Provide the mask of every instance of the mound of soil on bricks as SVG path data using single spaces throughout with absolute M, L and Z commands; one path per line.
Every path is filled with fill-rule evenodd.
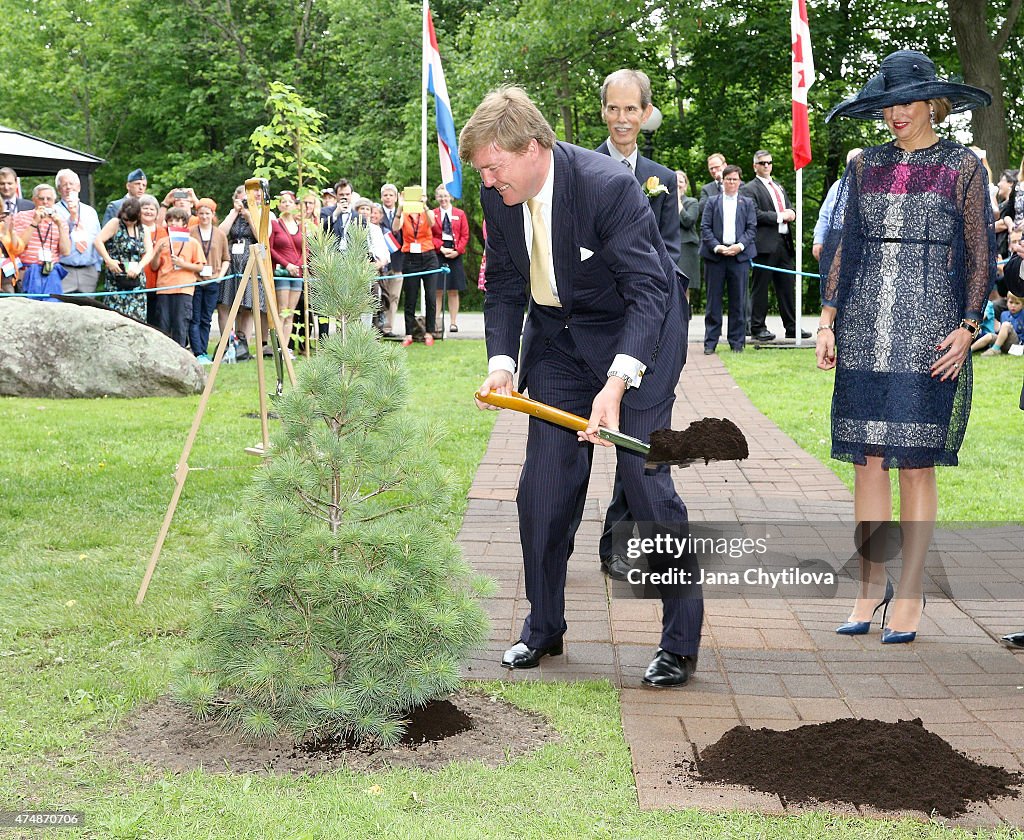
M 719 418 L 705 418 L 692 422 L 684 431 L 658 430 L 653 432 L 650 441 L 651 449 L 647 459 L 648 463 L 683 465 L 703 459 L 706 465 L 710 460 L 741 460 L 749 457 L 748 443 L 741 430 L 731 420 Z
M 845 802 L 893 811 L 916 810 L 952 818 L 964 812 L 971 803 L 1020 794 L 1011 787 L 1024 781 L 1020 774 L 978 763 L 957 752 L 939 736 L 926 730 L 920 719 L 892 723 L 875 720 L 843 719 L 781 731 L 736 726 L 699 754 L 696 764 L 701 780 L 742 785 L 779 796 L 784 803 Z
M 561 738 L 543 719 L 496 698 L 465 692 L 434 702 L 410 714 L 406 735 L 398 746 L 390 749 L 356 744 L 339 739 L 297 744 L 286 737 L 247 742 L 211 721 L 197 721 L 184 706 L 166 697 L 138 711 L 114 737 L 113 750 L 166 771 L 185 772 L 201 767 L 208 772 L 260 772 L 316 774 L 343 767 L 364 772 L 401 767 L 435 770 L 457 761 L 479 761 L 494 768 Z

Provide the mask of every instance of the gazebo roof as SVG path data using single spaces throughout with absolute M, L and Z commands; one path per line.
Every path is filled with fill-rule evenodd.
M 21 173 L 53 174 L 63 168 L 71 169 L 80 175 L 88 175 L 105 162 L 104 159 L 4 126 L 0 125 L 0 165 L 10 167 Z

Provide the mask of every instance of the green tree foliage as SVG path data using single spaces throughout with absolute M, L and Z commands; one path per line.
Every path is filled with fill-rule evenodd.
M 450 484 L 430 454 L 440 444 L 437 430 L 412 422 L 402 411 L 408 392 L 401 348 L 380 342 L 365 320 L 374 303 L 369 294 L 372 272 L 365 255 L 365 238 L 339 253 L 331 237 L 320 234 L 310 238 L 313 308 L 338 316 L 339 328 L 299 370 L 297 387 L 276 402 L 282 424 L 266 461 L 257 471 L 245 499 L 245 513 L 225 537 L 225 555 L 208 564 L 199 575 L 200 603 L 192 628 L 192 646 L 177 670 L 175 693 L 202 718 L 214 718 L 252 738 L 287 732 L 297 739 L 343 737 L 392 745 L 402 737 L 407 712 L 457 688 L 460 658 L 487 639 L 487 620 L 475 597 L 489 591 L 490 581 L 474 576 L 441 521 L 450 500 Z
M 111 163 L 97 172 L 97 204 L 122 195 L 126 172 L 143 166 L 156 193 L 184 183 L 221 200 L 251 173 L 252 132 L 273 117 L 267 101 L 273 79 L 291 86 L 306 106 L 324 114 L 323 146 L 331 156 L 330 178 L 348 177 L 364 195 L 373 195 L 385 180 L 402 186 L 420 181 L 421 3 L 408 0 L 12 0 L 4 6 L 6 26 L 19 37 L 0 40 L 0 85 L 5 123 L 104 157 Z M 781 181 L 789 183 L 790 81 L 789 0 L 647 0 L 632 4 L 603 0 L 558 3 L 553 0 L 435 0 L 432 6 L 457 127 L 462 126 L 485 92 L 502 81 L 523 84 L 562 137 L 592 148 L 604 138 L 597 92 L 605 74 L 622 66 L 642 67 L 649 75 L 665 122 L 654 138 L 654 158 L 688 173 L 695 187 L 704 181 L 706 154 L 717 149 L 749 171 L 753 150 L 772 149 Z M 824 125 L 827 109 L 862 85 L 885 53 L 902 46 L 924 49 L 947 76 L 980 72 L 969 59 L 980 52 L 997 53 L 1005 91 L 1006 124 L 985 127 L 979 142 L 993 153 L 992 168 L 1016 164 L 1024 154 L 1024 107 L 1013 94 L 1024 86 L 1021 0 L 807 0 L 817 79 L 810 92 L 813 161 L 804 176 L 807 217 L 841 170 L 847 148 L 883 141 L 888 134 L 876 124 L 845 120 Z M 463 203 L 475 231 L 467 267 L 472 273 L 480 247 L 476 175 L 466 167 Z M 430 137 L 428 191 L 440 180 L 434 137 Z M 965 45 L 953 18 L 979 39 Z M 951 130 L 968 136 L 972 127 L 959 120 Z M 991 72 L 991 62 L 976 62 L 983 72 Z
M 267 106 L 272 115 L 269 122 L 256 128 L 250 137 L 253 148 L 252 162 L 255 167 L 254 177 L 268 179 L 283 179 L 288 183 L 295 174 L 297 188 L 301 189 L 308 181 L 325 186 L 328 182 L 328 163 L 332 157 L 324 147 L 321 135 L 325 115 L 313 108 L 306 106 L 292 86 L 274 80 L 269 87 Z

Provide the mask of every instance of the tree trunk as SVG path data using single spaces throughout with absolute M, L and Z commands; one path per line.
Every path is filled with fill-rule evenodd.
M 1021 0 L 1012 0 L 1007 4 L 1005 24 L 995 38 L 990 33 L 987 18 L 987 0 L 948 0 L 948 13 L 966 83 L 984 89 L 992 95 L 992 106 L 972 111 L 972 124 L 974 143 L 986 151 L 987 159 L 994 175 L 1009 167 L 1009 152 L 1005 105 L 1000 67 L 999 54 L 1005 43 L 1006 36 L 1013 27 L 1020 12 Z
M 566 142 L 570 143 L 574 143 L 573 118 L 573 114 L 571 104 L 573 97 L 573 91 L 568 74 L 568 68 L 563 64 L 560 71 L 561 81 L 560 88 L 558 94 L 560 102 L 559 108 L 560 110 Z

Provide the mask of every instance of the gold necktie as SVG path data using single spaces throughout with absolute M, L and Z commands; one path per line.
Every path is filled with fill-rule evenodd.
M 560 307 L 560 303 L 552 292 L 549 266 L 551 265 L 548 233 L 542 214 L 542 202 L 535 199 L 529 199 L 527 203 L 531 214 L 533 237 L 530 267 L 530 275 L 531 293 L 534 300 L 541 305 Z

